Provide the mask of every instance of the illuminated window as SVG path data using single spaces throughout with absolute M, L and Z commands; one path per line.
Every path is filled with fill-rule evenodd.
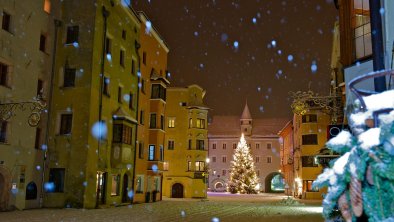
M 164 171 L 168 171 L 169 169 L 169 162 L 167 161 L 163 163 L 163 169 Z
M 111 192 L 111 196 L 115 196 L 119 195 L 120 181 L 120 175 L 112 175 Z
M 150 161 L 154 160 L 155 156 L 155 145 L 149 145 L 149 153 L 148 160 L 152 160 Z
M 312 185 L 314 181 L 312 180 L 304 180 L 304 186 L 306 186 L 306 191 L 309 192 L 318 192 L 319 190 L 319 189 L 315 187 L 314 189 Z
M 353 31 L 354 31 L 353 35 L 354 39 L 355 52 L 356 59 L 364 58 L 372 54 L 371 28 L 370 21 L 370 15 L 369 0 L 353 0 L 352 26 Z
M 168 117 L 168 128 L 174 128 L 175 126 L 175 117 Z
M 201 171 L 199 172 L 204 171 L 205 163 L 204 161 L 196 161 L 195 164 L 195 171 Z
M 50 13 L 51 7 L 51 1 L 49 0 L 44 0 L 44 11 L 48 13 Z
M 203 119 L 197 118 L 196 124 L 196 128 L 204 129 L 205 127 L 205 119 Z

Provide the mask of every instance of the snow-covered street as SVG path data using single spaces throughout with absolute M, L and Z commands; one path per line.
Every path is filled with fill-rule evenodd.
M 281 201 L 285 196 L 277 194 L 239 195 L 235 195 L 220 193 L 210 193 L 208 199 L 203 201 L 198 199 L 171 199 L 165 198 L 160 202 L 145 204 L 137 204 L 130 206 L 112 207 L 114 208 L 88 210 L 82 209 L 38 209 L 0 213 L 0 221 L 29 221 L 33 222 L 52 221 L 118 221 L 210 221 L 215 222 L 224 221 L 235 221 L 239 222 L 246 221 L 262 221 L 266 222 L 271 221 L 279 222 L 292 221 L 324 221 L 321 215 L 322 209 L 319 201 L 311 201 L 301 200 L 303 204 L 299 205 L 292 204 L 288 205 L 283 204 Z

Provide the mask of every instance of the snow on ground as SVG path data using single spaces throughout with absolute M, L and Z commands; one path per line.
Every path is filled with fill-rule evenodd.
M 300 200 L 304 205 L 291 206 L 281 205 L 278 203 L 287 196 L 275 194 L 241 195 L 235 195 L 223 193 L 209 193 L 208 200 L 190 199 L 177 199 L 163 198 L 163 201 L 146 204 L 137 204 L 126 206 L 102 209 L 94 209 L 90 210 L 80 209 L 38 209 L 0 213 L 0 221 L 8 221 L 12 222 L 21 221 L 39 222 L 60 221 L 64 222 L 85 221 L 101 221 L 106 222 L 117 221 L 136 221 L 140 222 L 149 221 L 205 221 L 209 222 L 214 221 L 227 222 L 258 221 L 271 222 L 269 221 L 282 222 L 291 221 L 314 222 L 323 221 L 321 214 L 322 210 L 321 206 L 321 201 L 312 201 Z

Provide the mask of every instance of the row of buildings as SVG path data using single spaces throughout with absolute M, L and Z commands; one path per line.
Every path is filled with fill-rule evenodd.
M 312 188 L 312 183 L 327 165 L 329 161 L 339 156 L 325 147 L 326 141 L 338 134 L 342 129 L 349 129 L 347 116 L 353 112 L 356 96 L 350 90 L 349 83 L 356 78 L 375 71 L 388 70 L 393 70 L 394 38 L 394 25 L 392 21 L 394 17 L 394 2 L 389 0 L 379 1 L 353 0 L 339 0 L 334 2 L 339 14 L 339 19 L 334 25 L 333 44 L 331 60 L 331 87 L 329 96 L 318 96 L 311 92 L 294 94 L 294 101 L 292 107 L 295 114 L 293 118 L 280 130 L 279 135 L 281 139 L 281 170 L 285 179 L 286 188 L 285 192 L 289 195 L 314 199 L 321 198 L 325 191 Z M 355 86 L 358 89 L 379 92 L 393 88 L 393 79 L 387 75 L 379 79 L 374 78 L 366 79 Z
M 165 195 L 171 197 L 204 197 L 206 193 L 205 180 L 202 174 L 207 156 L 207 118 L 208 108 L 203 101 L 205 90 L 195 84 L 184 88 L 170 87 L 167 65 L 168 46 L 143 12 L 136 12 L 131 8 L 130 1 L 118 0 L 90 0 L 83 3 L 76 0 L 64 1 L 56 0 L 12 1 L 2 0 L 1 4 L 0 59 L 0 210 L 46 207 L 76 207 L 93 208 L 105 205 L 158 201 Z

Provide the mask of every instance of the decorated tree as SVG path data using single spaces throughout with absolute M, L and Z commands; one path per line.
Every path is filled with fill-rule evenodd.
M 253 158 L 250 152 L 250 148 L 247 144 L 243 134 L 240 139 L 240 140 L 233 156 L 233 160 L 230 167 L 230 172 L 229 191 L 232 193 L 239 193 L 256 194 L 258 191 L 256 187 L 258 184 L 258 180 L 256 172 L 255 173 Z
M 323 216 L 329 221 L 387 221 L 385 222 L 394 221 L 394 110 L 394 90 L 390 90 L 376 95 L 372 95 L 356 101 L 356 112 L 349 117 L 349 124 L 351 125 L 352 133 L 348 131 L 342 131 L 339 135 L 328 142 L 327 146 L 334 151 L 343 155 L 331 163 L 331 167 L 325 169 L 323 173 L 318 177 L 314 184 L 317 187 L 328 187 L 328 192 L 323 201 Z

